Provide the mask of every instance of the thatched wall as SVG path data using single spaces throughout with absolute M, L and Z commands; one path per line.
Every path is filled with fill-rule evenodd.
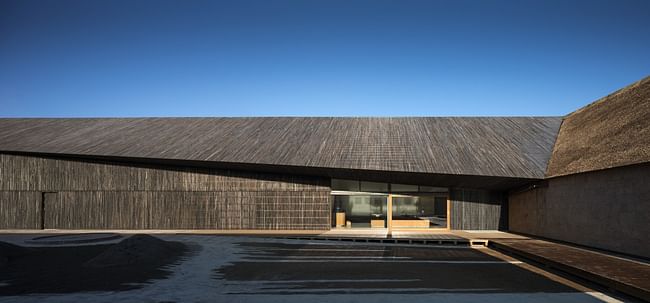
M 568 115 L 564 120 L 561 126 L 546 173 L 547 177 L 552 177 L 615 167 L 639 163 L 650 162 L 650 76 L 618 91 Z
M 0 228 L 50 228 L 73 229 L 79 228 L 108 229 L 329 229 L 330 196 L 329 179 L 313 177 L 307 177 L 189 168 L 140 167 L 111 164 L 0 154 Z

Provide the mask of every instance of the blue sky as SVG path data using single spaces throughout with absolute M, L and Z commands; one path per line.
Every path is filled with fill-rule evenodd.
M 0 117 L 223 116 L 540 116 L 565 114 L 650 74 L 650 1 L 355 1 L 264 0 L 212 1 L 98 1 L 0 0 Z

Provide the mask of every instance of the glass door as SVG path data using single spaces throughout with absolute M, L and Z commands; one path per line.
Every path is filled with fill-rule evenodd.
M 383 194 L 366 193 L 360 192 L 355 193 L 351 192 L 333 192 L 332 215 L 332 227 L 341 228 L 387 228 L 387 214 L 388 210 L 387 203 L 387 195 Z
M 396 194 L 392 196 L 392 228 L 397 229 L 402 228 L 406 229 L 429 228 L 447 228 L 447 199 L 446 195 L 432 194 Z

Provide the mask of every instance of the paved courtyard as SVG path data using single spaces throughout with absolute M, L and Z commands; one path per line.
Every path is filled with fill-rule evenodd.
M 171 272 L 168 277 L 147 282 L 125 291 L 78 292 L 53 294 L 35 293 L 18 296 L 0 296 L 0 302 L 253 302 L 394 302 L 399 301 L 422 302 L 618 302 L 609 295 L 589 289 L 500 254 L 488 249 L 474 249 L 462 246 L 426 246 L 273 239 L 269 238 L 192 235 L 156 235 L 162 239 L 187 243 L 194 251 L 178 263 L 164 268 Z M 27 235 L 2 235 L 0 241 L 23 245 Z M 8 284 L 12 281 L 0 281 L 0 289 Z

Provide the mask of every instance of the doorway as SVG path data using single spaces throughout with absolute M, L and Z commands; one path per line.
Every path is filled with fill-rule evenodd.
M 392 183 L 375 182 L 359 180 L 339 179 L 331 179 L 332 196 L 331 211 L 331 228 L 343 228 L 408 229 L 448 229 L 448 201 L 449 189 L 445 187 Z

